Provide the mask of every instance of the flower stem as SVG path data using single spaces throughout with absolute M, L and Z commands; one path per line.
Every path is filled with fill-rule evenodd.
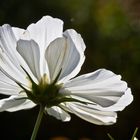
M 132 137 L 131 140 L 135 140 L 134 139 L 136 136 L 138 129 L 138 127 L 137 127 L 134 132 Z
M 40 105 L 40 108 L 38 116 L 36 122 L 33 132 L 31 138 L 31 140 L 35 140 L 37 135 L 38 130 L 42 119 L 44 110 L 44 106 L 42 105 Z

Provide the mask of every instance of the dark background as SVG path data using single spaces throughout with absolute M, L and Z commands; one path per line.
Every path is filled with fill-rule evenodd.
M 73 28 L 82 35 L 86 45 L 86 60 L 82 68 L 81 74 L 91 72 L 100 68 L 105 68 L 123 76 L 123 80 L 127 81 L 132 90 L 134 97 L 134 102 L 123 111 L 118 113 L 118 119 L 117 123 L 111 126 L 98 126 L 84 121 L 73 115 L 71 121 L 67 123 L 63 123 L 50 116 L 44 116 L 38 135 L 37 140 L 105 140 L 109 140 L 107 133 L 109 133 L 117 140 L 130 140 L 131 137 L 135 128 L 140 126 L 140 62 L 140 0 L 22 0 L 0 0 L 0 25 L 8 23 L 12 26 L 26 28 L 30 24 L 39 20 L 45 15 L 50 15 L 62 19 L 64 22 L 64 29 Z M 0 113 L 0 140 L 29 140 L 34 126 L 38 111 L 38 107 L 31 110 L 21 111 L 13 113 L 8 113 L 6 112 Z M 136 137 L 140 137 L 139 131 Z

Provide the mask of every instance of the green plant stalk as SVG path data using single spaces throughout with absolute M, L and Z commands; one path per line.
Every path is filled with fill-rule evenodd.
M 111 140 L 115 140 L 109 133 L 107 134 L 110 139 Z
M 136 128 L 131 139 L 131 140 L 135 140 L 134 139 L 136 136 L 138 129 L 139 128 Z
M 31 138 L 31 140 L 35 140 L 37 135 L 38 130 L 42 119 L 44 110 L 44 106 L 42 105 L 40 105 L 40 108 L 38 116 L 36 122 L 33 132 Z

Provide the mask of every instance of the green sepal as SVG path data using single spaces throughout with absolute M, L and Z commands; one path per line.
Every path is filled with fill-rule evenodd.
M 56 82 L 57 82 L 62 70 L 62 68 L 61 68 L 58 74 L 55 79 L 52 83 L 53 86 Z
M 32 85 L 36 85 L 37 87 L 37 85 L 33 80 L 27 71 L 21 66 L 21 67 L 23 70 L 27 75 L 32 84 Z

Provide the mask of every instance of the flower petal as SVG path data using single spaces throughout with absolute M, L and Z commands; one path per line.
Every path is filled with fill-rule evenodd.
M 28 26 L 27 31 L 28 29 L 31 39 L 32 39 L 39 44 L 42 49 L 43 47 L 43 52 L 45 49 L 50 43 L 52 41 L 59 37 L 62 37 L 63 23 L 64 22 L 59 19 L 50 17 L 51 16 L 44 16 L 43 18 L 36 23 L 34 25 L 34 23 Z
M 15 82 L 10 79 L 1 72 L 0 73 L 0 94 L 11 95 L 16 95 L 20 92 L 23 90 L 17 85 L 16 84 Z
M 95 104 L 103 108 L 109 108 L 109 106 L 112 111 L 117 111 L 115 104 L 118 104 L 122 97 L 124 101 L 124 98 L 129 98 L 129 100 L 127 99 L 125 103 L 120 104 L 118 105 L 122 105 L 117 109 L 121 110 L 120 108 L 124 109 L 123 108 L 132 102 L 132 97 L 131 92 L 126 92 L 128 89 L 126 82 L 120 80 L 121 78 L 121 76 L 117 75 L 110 71 L 103 69 L 101 69 L 96 71 L 95 72 L 83 75 L 71 80 L 64 84 L 64 88 L 60 90 L 60 93 L 71 96 L 74 98 L 76 98 L 85 101 L 85 99 L 91 103 Z M 111 106 L 114 105 L 114 108 L 111 109 Z M 128 95 L 129 93 L 129 97 Z
M 5 111 L 10 111 L 11 112 L 20 110 L 24 109 L 28 109 L 33 107 L 36 105 L 32 102 L 31 104 L 31 101 L 26 99 L 21 99 L 24 97 L 20 96 L 13 96 L 15 95 L 8 97 L 10 98 L 2 99 L 0 101 L 0 112 Z
M 18 41 L 18 40 L 23 38 L 23 35 L 25 35 L 25 30 L 20 28 L 14 27 L 12 27 L 12 30 L 14 34 L 17 41 Z
M 81 69 L 82 64 L 83 65 L 85 58 L 84 52 L 86 47 L 82 38 L 80 34 L 78 34 L 75 30 L 71 29 L 70 30 L 66 30 L 64 33 L 64 37 L 66 37 L 67 43 L 67 52 L 66 52 L 64 60 L 61 74 L 59 80 L 64 83 L 66 81 L 74 77 L 78 74 Z
M 48 108 L 46 107 L 45 109 L 49 115 L 50 115 L 58 119 L 58 120 L 62 120 L 63 122 L 70 121 L 71 118 L 70 115 L 59 107 L 55 106 L 54 106 L 50 108 Z
M 58 38 L 52 42 L 51 42 L 46 51 L 46 54 L 45 54 L 48 65 L 50 76 L 51 81 L 52 81 L 58 76 L 59 72 L 60 74 L 58 81 L 61 83 L 66 81 L 78 74 L 78 73 L 80 70 L 85 58 L 84 53 L 85 46 L 83 41 L 80 35 L 78 34 L 73 30 L 67 30 L 65 33 L 63 38 Z M 61 70 L 61 74 L 60 72 Z
M 4 51 L 11 61 L 17 64 L 18 64 L 18 59 L 16 57 L 16 39 L 14 34 L 10 25 L 6 24 L 1 27 L 0 28 L 0 47 L 2 50 L 3 51 Z
M 28 65 L 35 77 L 36 77 L 39 81 L 41 77 L 40 72 L 40 56 L 39 47 L 37 43 L 35 41 L 31 40 L 19 40 L 17 43 L 17 50 L 24 59 Z
M 100 111 L 90 107 L 88 107 L 88 105 L 77 103 L 72 103 L 68 102 L 70 103 L 66 103 L 65 110 L 67 107 L 69 111 L 70 110 L 71 113 L 73 113 L 79 117 L 91 123 L 93 123 L 99 125 L 108 125 L 112 124 L 116 122 L 117 114 L 114 112 Z
M 9 108 L 10 109 L 6 109 L 6 111 L 10 112 L 14 112 L 17 111 L 30 109 L 36 106 L 36 104 L 35 104 L 30 100 L 27 99 L 25 102 L 17 106 Z
M 133 101 L 133 97 L 131 93 L 131 89 L 129 87 L 125 92 L 123 96 L 119 99 L 117 103 L 113 105 L 103 109 L 105 111 L 121 111 Z M 99 108 L 100 110 L 100 107 Z
M 0 67 L 0 71 L 6 75 L 8 77 L 14 81 L 24 85 L 28 85 L 28 83 L 26 77 L 22 72 L 22 71 L 15 66 L 15 64 L 13 64 L 6 54 L 0 49 L 0 65 L 1 63 Z
M 48 69 L 46 63 L 45 59 L 44 61 L 44 56 L 45 54 L 44 53 L 46 49 L 50 43 L 51 42 L 57 38 L 60 37 L 62 37 L 63 23 L 64 22 L 59 19 L 50 17 L 51 16 L 44 16 L 43 18 L 36 23 L 34 25 L 34 23 L 28 26 L 27 31 L 29 31 L 30 37 L 32 39 L 39 45 L 40 51 L 40 61 L 42 70 L 41 73 L 44 74 L 44 73 L 48 74 Z
M 58 38 L 52 42 L 49 46 L 46 51 L 46 59 L 48 64 L 50 75 L 50 80 L 53 81 L 54 81 L 56 77 L 57 77 L 60 72 L 62 68 L 63 63 L 65 56 L 66 51 L 67 49 L 66 42 L 65 38 Z
M 21 29 L 16 28 L 16 30 L 9 25 L 6 24 L 1 27 L 0 28 L 0 63 L 1 63 L 0 67 L 1 71 L 2 71 L 9 77 L 15 81 L 19 81 L 18 82 L 23 84 L 26 85 L 28 84 L 25 73 L 24 72 L 21 68 L 21 65 L 24 65 L 24 68 L 28 70 L 27 65 L 19 54 L 16 49 L 17 43 L 17 39 L 19 39 L 19 35 L 21 34 L 21 30 L 24 31 Z

